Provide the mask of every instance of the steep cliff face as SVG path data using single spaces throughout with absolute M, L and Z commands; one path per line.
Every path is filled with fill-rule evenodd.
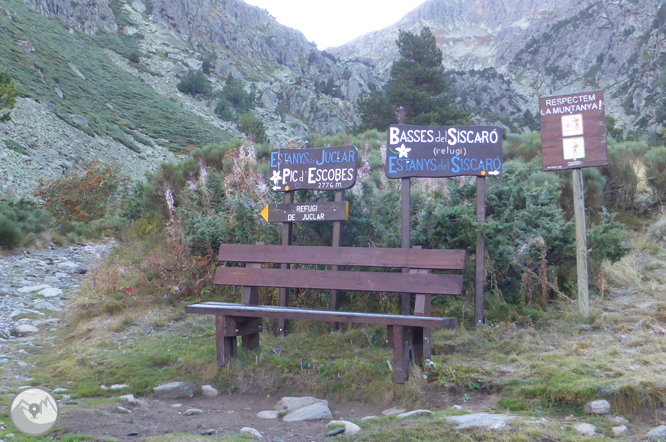
M 558 0 L 499 1 L 495 0 L 430 0 L 408 14 L 393 26 L 361 37 L 341 47 L 332 49 L 331 53 L 344 60 L 371 58 L 386 78 L 397 51 L 394 43 L 400 29 L 417 32 L 424 26 L 431 27 L 444 54 L 444 65 L 455 72 L 455 91 L 463 91 L 465 96 L 456 99 L 466 103 L 469 91 L 482 86 L 497 92 L 496 99 L 473 108 L 479 113 L 510 114 L 508 102 L 525 103 L 521 110 L 536 111 L 536 97 L 573 91 L 599 89 L 607 91 L 609 111 L 626 128 L 655 129 L 664 121 L 654 117 L 659 113 L 659 99 L 664 99 L 663 92 L 655 84 L 666 66 L 665 9 L 664 2 L 651 0 Z M 492 69 L 507 82 L 502 93 L 496 76 L 480 75 L 485 69 Z
M 96 34 L 100 29 L 111 33 L 118 32 L 114 14 L 111 7 L 110 0 L 90 0 L 83 2 L 79 2 L 75 0 L 26 0 L 26 2 L 32 6 L 43 15 L 53 17 L 57 17 L 69 24 L 75 31 L 84 33 L 90 35 Z

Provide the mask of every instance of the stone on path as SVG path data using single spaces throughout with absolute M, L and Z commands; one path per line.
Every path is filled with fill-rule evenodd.
M 194 395 L 192 387 L 188 383 L 182 382 L 171 382 L 169 383 L 163 384 L 156 387 L 155 386 L 153 390 L 156 396 L 161 399 L 176 399 L 180 398 L 193 397 Z
M 613 435 L 617 436 L 620 435 L 625 434 L 628 430 L 627 426 L 625 425 L 620 425 L 622 426 L 613 427 L 612 430 Z
M 265 410 L 257 413 L 257 417 L 263 419 L 271 420 L 272 419 L 277 419 L 278 417 L 279 412 L 276 410 Z
M 37 293 L 38 295 L 42 295 L 46 298 L 50 298 L 60 296 L 64 293 L 62 289 L 51 287 L 47 287 Z
M 253 428 L 249 427 L 242 427 L 240 431 L 241 434 L 246 434 L 251 436 L 256 439 L 262 439 L 263 437 L 261 433 L 257 430 Z
M 399 418 L 407 418 L 416 416 L 421 415 L 429 415 L 433 414 L 433 412 L 429 410 L 423 409 L 417 409 L 419 410 L 414 410 L 409 412 L 401 413 L 397 415 L 395 415 Z
M 62 394 L 70 392 L 70 390 L 66 388 L 57 388 L 52 391 L 52 394 Z
M 395 407 L 382 411 L 382 415 L 386 416 L 390 416 L 399 414 L 407 412 L 406 411 L 406 409 L 397 407 Z
M 584 404 L 584 412 L 587 414 L 595 414 L 599 415 L 604 414 L 608 414 L 611 408 L 611 404 L 605 400 L 597 400 Z
M 290 422 L 294 422 L 310 420 L 332 419 L 333 417 L 327 404 L 320 402 L 290 412 L 284 416 L 283 421 Z
M 655 428 L 651 430 L 647 433 L 648 437 L 648 440 L 653 441 L 655 441 L 666 440 L 666 425 L 662 425 L 660 426 Z
M 186 410 L 183 414 L 186 416 L 191 416 L 201 414 L 204 412 L 202 409 L 191 408 L 191 409 Z
M 328 401 L 319 399 L 312 397 L 307 396 L 305 397 L 284 397 L 275 405 L 275 410 L 289 412 L 312 405 L 318 403 L 322 403 L 328 407 Z
M 34 305 L 33 309 L 34 308 L 38 310 L 45 310 L 55 312 L 61 312 L 62 308 L 56 306 L 50 302 L 46 301 L 41 301 Z
M 110 390 L 119 390 L 129 388 L 129 385 L 127 384 L 114 384 L 110 387 Z
M 216 397 L 220 395 L 220 391 L 210 385 L 203 385 L 202 387 L 202 391 L 205 396 L 210 397 Z
M 136 400 L 133 394 L 129 394 L 127 395 L 123 395 L 119 397 L 122 401 L 127 402 L 131 404 L 136 404 Z
M 471 414 L 456 416 L 450 416 L 445 418 L 447 421 L 457 423 L 456 429 L 460 429 L 472 427 L 488 427 L 486 428 L 496 429 L 504 427 L 508 421 L 515 419 L 515 417 L 501 414 L 479 413 Z
M 23 336 L 31 334 L 38 333 L 39 331 L 40 330 L 36 327 L 28 324 L 23 324 L 15 327 L 13 331 L 18 336 Z
M 345 433 L 346 430 L 345 427 L 336 427 L 326 433 L 326 437 L 331 437 L 339 435 Z
M 18 289 L 17 290 L 18 293 L 23 294 L 37 292 L 44 289 L 46 289 L 50 286 L 46 285 L 42 284 L 43 285 L 30 286 L 26 287 L 22 287 Z
M 332 427 L 341 425 L 344 426 L 344 435 L 355 435 L 361 431 L 361 427 L 351 422 L 343 420 L 334 420 L 329 422 L 326 427 L 327 429 Z
M 574 425 L 574 429 L 581 434 L 587 436 L 594 436 L 596 433 L 596 428 L 594 425 L 587 423 L 581 423 Z
M 629 422 L 627 419 L 621 416 L 609 416 L 608 418 L 610 422 L 611 422 L 624 425 L 628 424 Z
M 132 411 L 126 408 L 119 406 L 118 405 L 117 410 L 119 413 L 128 414 L 132 413 Z

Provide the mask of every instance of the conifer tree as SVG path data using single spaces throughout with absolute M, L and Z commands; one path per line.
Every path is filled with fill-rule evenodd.
M 394 109 L 401 106 L 405 109 L 404 119 L 406 124 L 431 125 L 444 125 L 465 124 L 469 116 L 456 108 L 454 103 L 447 95 L 451 84 L 446 80 L 442 61 L 442 51 L 437 47 L 435 38 L 430 28 L 424 27 L 419 35 L 410 32 L 400 31 L 397 43 L 400 56 L 392 65 L 390 81 L 385 91 L 377 91 L 363 98 L 359 103 L 363 123 L 361 129 L 375 128 L 381 130 L 386 130 L 387 122 L 395 123 Z

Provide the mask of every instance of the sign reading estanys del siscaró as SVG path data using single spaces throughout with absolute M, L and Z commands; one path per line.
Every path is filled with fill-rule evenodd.
M 389 129 L 385 171 L 388 178 L 427 177 L 482 176 L 494 176 L 500 173 L 502 165 L 502 143 L 501 128 L 493 126 L 436 127 L 405 125 L 391 125 Z

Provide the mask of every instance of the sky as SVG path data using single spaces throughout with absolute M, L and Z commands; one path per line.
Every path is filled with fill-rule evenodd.
M 396 22 L 407 13 L 426 0 L 245 0 L 246 3 L 266 9 L 279 23 L 300 30 L 309 41 L 314 41 L 320 50 L 330 47 L 342 45 L 366 33 L 384 28 Z

